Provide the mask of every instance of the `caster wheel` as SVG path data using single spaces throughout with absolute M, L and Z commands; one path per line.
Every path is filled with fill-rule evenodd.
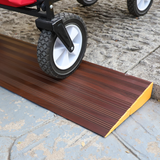
M 135 16 L 139 17 L 137 16 L 142 16 L 146 14 L 149 10 L 152 4 L 153 0 L 127 0 L 127 4 L 129 12 Z
M 74 14 L 66 13 L 61 13 L 56 16 L 59 16 L 62 20 L 72 40 L 74 45 L 74 49 L 73 52 L 69 52 L 67 49 L 56 35 L 50 31 L 44 30 L 41 32 L 37 47 L 37 57 L 40 68 L 47 74 L 57 79 L 63 79 L 67 77 L 75 71 L 81 62 L 84 56 L 85 50 L 86 52 L 87 40 L 87 31 L 84 23 L 82 19 L 78 16 Z
M 79 3 L 85 6 L 89 6 L 92 5 L 98 1 L 99 0 L 77 0 Z

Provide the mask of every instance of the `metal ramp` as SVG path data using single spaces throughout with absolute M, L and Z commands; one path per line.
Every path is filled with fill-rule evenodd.
M 132 114 L 142 106 L 151 96 L 153 83 L 109 69 L 84 61 L 82 63 L 76 72 L 69 77 L 61 81 L 57 81 L 43 73 L 39 67 L 36 56 L 36 46 L 31 44 L 2 35 L 0 35 L 0 86 L 1 86 L 55 113 L 64 117 L 104 137 L 107 136 Z

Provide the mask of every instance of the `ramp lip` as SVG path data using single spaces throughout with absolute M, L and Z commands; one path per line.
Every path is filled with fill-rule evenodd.
M 122 116 L 117 122 L 111 129 L 104 137 L 106 138 L 111 133 L 130 116 L 131 115 L 144 105 L 151 97 L 153 85 L 153 82 L 150 83 L 150 84 L 144 91 L 131 106 L 126 112 L 123 116 L 122 114 Z M 132 112 L 132 107 L 138 107 L 133 111 Z M 123 120 L 123 119 L 126 115 L 125 114 L 128 114 L 128 117 Z M 133 106 L 137 104 L 136 103 L 140 103 L 142 104 L 138 104 L 137 106 Z M 146 96 L 145 98 L 143 97 Z M 120 124 L 116 124 L 119 123 L 120 123 Z

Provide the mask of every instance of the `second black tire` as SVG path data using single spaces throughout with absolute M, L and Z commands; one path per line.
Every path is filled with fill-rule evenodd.
M 98 1 L 99 0 L 77 0 L 78 2 L 84 6 L 88 6 L 92 5 Z
M 127 0 L 127 4 L 129 12 L 133 15 L 137 17 L 145 15 L 149 10 L 153 2 L 153 0 L 146 0 L 148 1 L 144 0 Z

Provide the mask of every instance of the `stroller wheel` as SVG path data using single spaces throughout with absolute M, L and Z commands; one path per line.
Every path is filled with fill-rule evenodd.
M 37 47 L 37 56 L 39 64 L 42 70 L 49 75 L 57 79 L 63 79 L 67 77 L 75 71 L 81 62 L 84 56 L 85 50 L 86 52 L 87 40 L 87 31 L 84 23 L 82 19 L 78 16 L 74 14 L 68 13 L 61 13 L 56 16 L 59 16 L 62 20 L 69 34 L 74 45 L 74 48 L 73 52 L 69 52 L 68 50 L 63 44 L 57 36 L 57 35 L 51 32 L 52 31 L 42 30 L 42 32 L 41 32 Z
M 127 4 L 129 12 L 135 16 L 142 16 L 146 14 L 149 10 L 152 4 L 153 0 L 127 0 Z
M 89 6 L 92 5 L 98 1 L 99 0 L 77 0 L 79 3 L 85 6 Z

